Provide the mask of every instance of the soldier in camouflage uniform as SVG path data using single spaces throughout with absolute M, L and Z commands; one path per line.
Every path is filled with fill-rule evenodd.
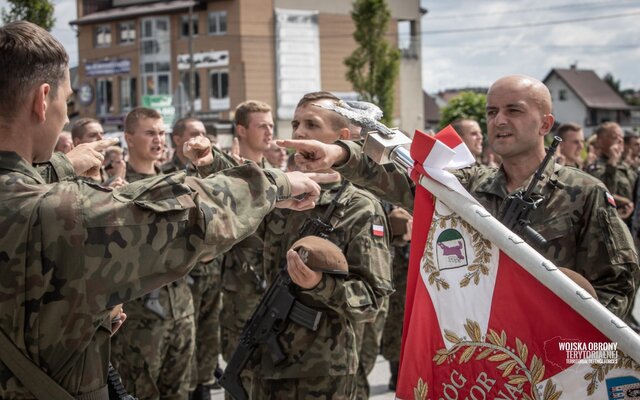
M 189 393 L 191 363 L 195 347 L 195 328 L 193 299 L 186 278 L 181 278 L 140 298 L 124 305 L 129 321 L 112 340 L 112 362 L 121 375 L 124 385 L 129 392 L 140 398 L 151 399 L 185 399 Z M 132 110 L 125 119 L 125 137 L 130 153 L 125 179 L 129 182 L 134 182 L 161 174 L 160 169 L 154 164 L 163 154 L 165 142 L 164 123 L 160 114 L 154 110 L 140 107 Z
M 199 259 L 211 259 L 248 235 L 279 200 L 279 205 L 307 209 L 320 192 L 317 186 L 299 173 L 287 174 L 274 170 L 262 172 L 252 164 L 229 170 L 208 179 L 198 179 L 179 174 L 154 177 L 113 191 L 74 178 L 71 163 L 56 171 L 59 183 L 46 183 L 31 163 L 49 161 L 60 130 L 68 121 L 66 103 L 73 92 L 70 84 L 67 55 L 62 45 L 46 31 L 31 23 L 19 21 L 0 27 L 0 92 L 13 95 L 0 97 L 0 225 L 4 234 L 0 239 L 0 333 L 26 358 L 75 398 L 107 400 L 106 380 L 110 349 L 111 322 L 110 311 L 116 305 L 139 297 L 184 275 Z M 0 399 L 35 399 L 29 388 L 33 381 L 20 381 L 5 362 L 0 362 Z M 100 166 L 101 158 L 97 156 L 85 163 L 86 171 Z M 296 201 L 289 197 L 309 192 L 308 200 Z
M 389 309 L 383 330 L 381 350 L 381 354 L 389 361 L 391 375 L 389 383 L 389 390 L 395 391 L 397 380 L 400 355 L 406 293 L 406 286 L 410 249 L 409 242 L 411 238 L 411 216 L 403 208 L 396 208 L 389 215 L 392 237 L 392 257 L 394 293 L 389 297 Z
M 266 220 L 264 243 L 265 270 L 274 275 L 286 262 L 292 281 L 300 287 L 297 297 L 303 304 L 325 313 L 316 332 L 290 322 L 278 340 L 287 359 L 275 366 L 267 349 L 261 349 L 262 357 L 254 373 L 251 388 L 251 399 L 291 399 L 314 398 L 351 399 L 356 397 L 356 378 L 359 360 L 357 351 L 359 344 L 355 334 L 359 325 L 374 320 L 392 290 L 388 240 L 388 226 L 385 213 L 379 201 L 369 193 L 341 180 L 338 175 L 336 182 L 322 184 L 321 196 L 314 210 L 303 213 L 274 212 Z M 332 202 L 337 204 L 328 222 L 333 228 L 327 238 L 343 250 L 349 265 L 348 278 L 340 278 L 327 274 L 310 270 L 295 252 L 288 251 L 293 243 L 300 238 L 300 230 L 309 218 L 321 218 Z M 314 93 L 305 96 L 297 106 L 292 124 L 294 138 L 313 138 L 330 143 L 340 138 L 347 139 L 350 133 L 348 121 L 337 115 L 310 104 L 318 102 L 336 102 L 326 93 Z
M 605 122 L 598 127 L 595 132 L 597 136 L 597 146 L 601 153 L 597 161 L 585 168 L 588 173 L 602 181 L 615 198 L 619 213 L 623 220 L 630 222 L 630 217 L 633 211 L 634 207 L 633 203 L 635 186 L 637 178 L 637 172 L 622 159 L 623 145 L 623 131 L 617 123 L 613 122 Z
M 221 277 L 221 262 L 223 258 L 222 255 L 213 260 L 205 263 L 199 263 L 191 270 L 188 281 L 193 300 L 195 328 L 195 348 L 192 362 L 190 391 L 192 391 L 191 400 L 209 399 L 211 389 L 215 382 L 214 372 L 218 365 L 218 358 L 220 345 L 220 323 L 221 293 L 220 289 Z M 171 135 L 175 150 L 172 159 L 160 167 L 164 174 L 184 171 L 191 176 L 197 175 L 197 170 L 184 155 L 183 144 L 194 137 L 205 136 L 206 132 L 202 122 L 194 118 L 182 118 L 175 123 Z
M 263 246 L 264 224 L 261 224 L 257 231 L 243 241 L 239 243 L 224 255 L 224 264 L 222 280 L 222 289 L 224 301 L 221 314 L 221 328 L 222 350 L 225 360 L 229 361 L 237 345 L 244 326 L 259 302 L 267 286 L 265 273 L 263 269 Z M 237 154 L 232 158 L 227 156 L 226 160 L 243 161 L 251 161 L 263 168 L 265 167 L 264 152 L 268 147 L 273 137 L 274 124 L 270 106 L 264 102 L 253 100 L 248 100 L 238 105 L 235 110 L 234 117 L 236 135 L 238 142 Z M 248 388 L 250 377 L 247 370 L 243 375 L 243 380 Z
M 544 197 L 543 205 L 531 214 L 532 227 L 548 240 L 548 247 L 536 249 L 558 266 L 568 268 L 581 274 L 592 284 L 598 295 L 598 300 L 614 314 L 623 317 L 629 313 L 631 302 L 636 292 L 640 278 L 637 255 L 628 230 L 618 215 L 605 187 L 601 182 L 578 170 L 549 163 L 544 178 L 535 191 Z M 508 195 L 526 186 L 545 155 L 543 138 L 553 123 L 550 94 L 541 82 L 533 78 L 522 76 L 509 76 L 499 80 L 489 89 L 487 111 L 489 144 L 504 159 L 501 168 L 470 168 L 457 172 L 462 183 L 488 211 L 499 218 Z M 332 145 L 310 142 L 284 141 L 284 145 L 298 150 L 297 160 L 301 170 L 323 169 L 332 166 L 355 183 L 365 185 L 383 198 L 412 210 L 415 185 L 406 173 L 392 166 L 380 167 L 362 153 L 360 144 L 347 142 Z
M 80 118 L 74 122 L 71 131 L 72 138 L 74 147 L 78 146 L 85 143 L 92 143 L 103 139 L 104 134 L 102 125 L 96 120 L 92 118 Z M 89 180 L 106 186 L 115 187 L 121 186 L 126 183 L 120 178 L 111 179 L 104 168 L 101 168 L 90 176 L 83 177 L 82 179 Z

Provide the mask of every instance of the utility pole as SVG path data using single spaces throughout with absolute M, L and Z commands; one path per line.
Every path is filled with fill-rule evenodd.
M 193 5 L 189 5 L 189 17 L 188 26 L 189 30 L 188 45 L 190 65 L 189 68 L 189 116 L 193 118 L 195 111 L 195 105 L 194 107 L 196 89 L 195 86 L 195 68 L 193 50 Z

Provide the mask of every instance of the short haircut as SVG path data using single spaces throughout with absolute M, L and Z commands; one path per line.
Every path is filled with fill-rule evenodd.
M 99 123 L 99 121 L 95 119 L 86 117 L 88 118 L 81 118 L 75 121 L 72 126 L 71 131 L 71 135 L 73 139 L 81 140 L 85 133 L 85 129 L 87 124 L 94 123 Z
M 582 130 L 582 126 L 578 124 L 570 122 L 569 123 L 565 123 L 560 125 L 557 130 L 555 134 L 564 140 L 568 132 L 572 131 L 577 132 L 581 131 Z
M 249 116 L 251 113 L 258 112 L 266 113 L 271 111 L 271 107 L 266 103 L 260 101 L 254 100 L 248 100 L 241 103 L 236 107 L 235 111 L 234 122 L 236 126 L 240 125 L 247 128 L 249 124 Z
M 463 128 L 463 124 L 468 121 L 474 122 L 478 122 L 476 120 L 469 118 L 459 118 L 457 119 L 456 119 L 450 123 L 453 128 L 459 133 L 462 132 Z
M 0 117 L 8 122 L 13 120 L 29 93 L 33 88 L 46 83 L 50 85 L 50 96 L 56 96 L 58 88 L 68 67 L 69 57 L 62 44 L 44 29 L 32 23 L 24 21 L 15 21 L 0 27 Z
M 105 158 L 110 158 L 112 154 L 124 155 L 124 151 L 121 147 L 117 146 L 109 146 L 105 151 Z
M 619 127 L 619 123 L 618 125 L 617 123 L 612 121 L 601 123 L 595 131 L 595 134 L 599 137 L 602 135 L 606 133 L 612 132 L 614 129 Z
M 179 119 L 174 125 L 172 131 L 172 136 L 182 136 L 187 127 L 187 125 L 191 122 L 201 122 L 199 119 L 191 117 L 186 117 Z
M 137 127 L 138 121 L 143 118 L 154 119 L 162 119 L 162 115 L 158 111 L 154 109 L 142 107 L 136 107 L 128 113 L 125 119 L 125 132 L 133 133 Z
M 635 139 L 640 138 L 640 134 L 632 130 L 625 130 L 624 133 L 624 143 L 627 144 L 631 143 L 632 139 Z
M 318 91 L 316 92 L 311 92 L 304 95 L 297 104 L 296 108 L 299 108 L 308 104 L 316 102 L 320 100 L 329 100 L 333 101 L 335 105 L 340 105 L 343 101 L 332 93 L 325 91 Z M 346 118 L 339 114 L 335 112 L 330 112 L 331 118 L 331 126 L 334 131 L 337 131 L 344 128 L 350 128 L 350 122 Z

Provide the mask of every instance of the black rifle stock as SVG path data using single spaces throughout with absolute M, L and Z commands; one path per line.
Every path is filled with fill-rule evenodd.
M 241 374 L 257 349 L 263 344 L 267 346 L 275 365 L 285 360 L 286 356 L 283 352 L 277 340 L 278 336 L 286 327 L 289 320 L 311 330 L 316 331 L 323 313 L 306 306 L 297 300 L 295 296 L 295 287 L 287 271 L 287 265 L 285 261 L 279 271 L 277 276 L 266 291 L 257 307 L 244 327 L 237 346 L 223 373 L 216 372 L 217 381 L 235 400 L 248 400 L 248 395 L 242 384 Z M 300 237 L 314 235 L 326 238 L 333 228 L 328 222 L 337 204 L 337 200 L 341 195 L 348 184 L 344 181 L 322 218 L 315 218 L 307 220 L 300 231 Z
M 528 187 L 525 192 L 520 191 L 512 195 L 507 198 L 507 204 L 501 218 L 501 222 L 512 231 L 517 234 L 523 236 L 535 245 L 541 248 L 545 247 L 547 243 L 546 239 L 531 227 L 529 217 L 530 213 L 539 206 L 544 198 L 533 199 L 531 196 L 535 187 L 542 179 L 543 173 L 547 165 L 552 158 L 558 146 L 562 139 L 556 136 L 547 151 L 545 157 L 536 171 Z

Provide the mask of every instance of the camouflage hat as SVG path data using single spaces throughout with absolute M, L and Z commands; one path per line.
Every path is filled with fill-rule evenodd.
M 598 297 L 593 287 L 585 277 L 578 273 L 572 270 L 563 267 L 559 267 L 559 270 L 572 280 L 582 288 L 588 292 L 597 301 Z
M 310 268 L 315 271 L 337 275 L 348 276 L 348 264 L 344 255 L 341 249 L 333 243 L 325 239 L 315 236 L 307 236 L 293 243 L 291 249 L 298 252 L 303 262 Z
M 390 226 L 391 233 L 392 237 L 398 237 L 402 236 L 407 233 L 407 222 L 412 218 L 411 214 L 402 208 L 394 208 L 388 215 Z

